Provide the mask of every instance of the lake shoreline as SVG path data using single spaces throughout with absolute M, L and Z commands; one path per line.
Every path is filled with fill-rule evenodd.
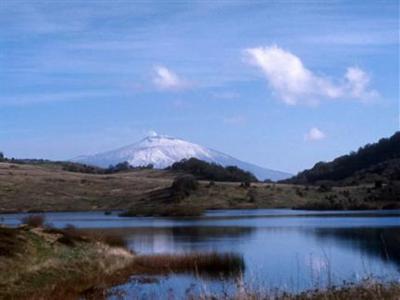
M 14 272 L 7 274 L 8 280 L 2 277 L 0 296 L 6 299 L 18 298 L 23 299 L 53 299 L 60 296 L 64 299 L 79 299 L 106 298 L 112 295 L 112 288 L 128 281 L 132 275 L 141 276 L 148 274 L 178 272 L 192 269 L 208 271 L 216 268 L 216 264 L 219 259 L 218 255 L 210 259 L 207 254 L 190 254 L 182 256 L 168 255 L 152 255 L 145 257 L 136 257 L 130 252 L 118 247 L 109 247 L 102 243 L 98 243 L 83 240 L 76 236 L 69 241 L 75 245 L 69 244 L 65 241 L 60 245 L 54 245 L 64 238 L 61 231 L 54 231 L 26 226 L 13 229 L 0 228 L 0 236 L 4 242 L 4 238 L 8 238 L 8 245 L 15 245 L 21 238 L 28 244 L 35 240 L 36 247 L 49 249 L 51 253 L 45 255 L 49 260 L 60 259 L 55 257 L 56 250 L 50 250 L 61 246 L 67 251 L 79 251 L 76 261 L 66 261 L 51 267 L 41 258 L 42 262 L 36 267 L 31 264 L 39 259 L 38 252 L 30 252 L 30 264 L 25 261 L 24 270 L 19 264 L 15 253 L 7 252 L 4 243 L 0 246 L 1 254 L 0 263 L 12 266 L 13 262 L 10 258 L 15 260 L 14 267 L 9 269 L 18 269 L 19 275 Z M 257 299 L 296 300 L 307 299 L 333 299 L 337 300 L 352 299 L 368 300 L 373 299 L 396 299 L 400 294 L 400 284 L 393 282 L 381 282 L 372 278 L 358 283 L 346 283 L 342 285 L 328 287 L 324 289 L 317 289 L 296 293 L 289 293 L 278 288 L 270 292 L 260 291 L 247 287 L 238 287 L 233 295 L 225 296 L 209 294 L 198 295 L 190 299 L 229 299 L 233 296 L 244 300 Z M 227 268 L 230 263 L 222 261 L 221 271 Z M 199 264 L 203 259 L 206 265 Z M 227 257 L 229 261 L 236 259 Z M 4 263 L 4 258 L 9 260 Z M 97 273 L 93 277 L 93 272 Z
M 393 207 L 385 208 L 379 207 L 375 208 L 371 207 L 359 209 L 338 209 L 327 207 L 323 209 L 316 206 L 315 208 L 305 207 L 283 207 L 279 206 L 275 207 L 270 207 L 232 207 L 210 208 L 205 209 L 205 213 L 206 212 L 230 210 L 235 211 L 246 210 L 255 211 L 263 209 L 282 210 L 300 211 L 315 212 L 334 212 L 332 211 L 341 212 L 362 212 L 385 211 L 391 211 L 400 210 L 400 207 Z M 169 217 L 168 215 L 146 214 L 133 214 L 131 215 L 127 214 L 123 214 L 127 211 L 122 209 L 112 210 L 105 210 L 101 208 L 97 209 L 80 210 L 66 209 L 60 209 L 38 210 L 0 210 L 0 215 L 21 214 L 34 214 L 57 213 L 81 213 L 94 212 L 92 213 L 100 212 L 106 215 L 112 214 L 114 215 L 116 214 L 122 217 Z M 189 215 L 186 217 L 199 217 L 204 215 Z M 185 215 L 181 216 L 176 217 L 185 217 Z
M 279 276 L 267 284 L 290 296 L 280 298 L 275 294 L 262 294 L 264 300 L 273 296 L 277 299 L 324 299 L 330 295 L 351 295 L 357 291 L 364 291 L 372 295 L 392 293 L 398 290 L 398 286 L 392 284 L 399 276 L 397 272 L 382 278 L 380 273 L 371 273 L 376 280 L 368 285 L 351 278 L 347 272 L 344 277 L 337 277 L 332 286 L 318 285 L 318 292 L 309 290 L 312 283 L 308 268 L 320 268 L 322 282 L 329 283 L 328 278 L 331 266 L 329 259 L 317 253 L 310 257 L 307 253 L 320 246 L 336 247 L 335 253 L 349 253 L 342 247 L 354 242 L 355 250 L 351 263 L 362 253 L 368 253 L 369 260 L 361 259 L 361 264 L 381 261 L 377 266 L 385 266 L 387 273 L 399 264 L 398 240 L 400 227 L 398 212 L 371 211 L 366 214 L 359 211 L 350 216 L 345 212 L 323 212 L 316 214 L 309 212 L 299 215 L 294 210 L 246 211 L 227 210 L 223 211 L 210 211 L 208 216 L 199 218 L 121 218 L 116 215 L 106 215 L 102 212 L 64 213 L 33 215 L 11 216 L 18 224 L 22 221 L 44 218 L 53 225 L 41 229 L 22 226 L 11 229 L 0 228 L 0 237 L 2 230 L 13 230 L 22 234 L 23 238 L 15 241 L 28 240 L 29 246 L 24 267 L 39 272 L 40 276 L 23 277 L 21 291 L 29 289 L 29 284 L 39 284 L 31 278 L 41 278 L 40 289 L 47 293 L 44 286 L 61 287 L 57 288 L 60 293 L 78 278 L 87 278 L 81 285 L 74 285 L 73 293 L 87 296 L 104 295 L 118 289 L 129 293 L 132 286 L 131 277 L 138 278 L 136 288 L 146 293 L 153 288 L 160 291 L 175 289 L 177 298 L 191 281 L 202 283 L 203 278 L 217 278 L 207 280 L 211 288 L 219 279 L 220 273 L 226 271 L 231 276 L 228 285 L 239 282 L 240 274 L 248 274 L 257 271 L 257 266 L 262 266 L 263 271 L 244 281 L 246 295 L 242 299 L 249 299 L 260 291 L 251 287 L 251 281 L 255 279 L 262 281 L 265 275 L 289 271 L 287 284 L 279 283 Z M 105 272 L 95 266 L 107 264 L 111 257 L 96 254 L 99 248 L 115 249 L 102 244 L 110 237 L 108 241 L 123 248 L 128 247 L 133 256 L 111 272 Z M 306 285 L 298 289 L 291 283 L 292 264 L 276 263 L 281 259 L 291 261 L 294 255 L 304 258 L 296 263 L 303 263 L 302 277 Z M 251 249 L 258 249 L 264 244 L 262 254 L 253 261 Z M 342 271 L 340 255 L 334 259 L 333 269 Z M 14 270 L 24 273 L 20 267 L 9 267 L 19 262 L 16 258 L 7 269 Z M 175 277 L 188 279 L 176 286 L 172 284 Z M 384 241 L 385 253 L 375 246 L 380 240 Z M 62 280 L 66 271 L 75 275 L 68 281 Z M 250 248 L 246 248 L 247 241 L 251 241 L 258 236 L 256 243 Z M 54 269 L 40 269 L 44 266 L 52 266 L 54 261 L 59 261 Z M 342 286 L 341 279 L 355 283 L 351 286 Z M 210 293 L 202 298 L 216 296 L 216 290 L 211 289 Z M 234 248 L 238 252 L 229 254 L 233 242 L 238 246 Z M 37 240 L 34 252 L 30 241 Z M 98 223 L 109 227 L 89 227 Z M 64 261 L 65 257 L 76 257 L 75 260 Z M 316 260 L 309 266 L 309 261 L 313 256 Z M 98 276 L 91 278 L 94 268 Z M 295 242 L 300 238 L 304 240 L 304 244 Z M 5 282 L 15 275 L 11 275 L 1 281 Z M 0 254 L 0 268 L 4 265 Z M 217 248 L 218 253 L 208 252 Z M 124 224 L 128 227 L 115 227 Z M 313 245 L 314 238 L 319 242 Z M 48 224 L 42 219 L 41 224 Z M 208 246 L 202 247 L 206 241 Z M 251 252 L 241 252 L 247 249 Z M 119 258 L 114 259 L 118 264 Z M 221 266 L 215 270 L 216 265 Z
M 97 285 L 100 286 L 115 279 L 115 275 L 131 264 L 134 258 L 133 253 L 119 246 L 112 246 L 100 241 L 93 240 L 65 231 L 26 226 L 15 228 L 0 227 L 0 268 L 9 272 L 0 272 L 0 298 L 5 299 L 55 299 L 73 299 L 79 294 Z
M 223 274 L 239 276 L 244 268 L 243 258 L 233 253 L 200 253 L 137 255 L 127 249 L 125 245 L 114 238 L 110 239 L 100 238 L 87 231 L 79 231 L 72 227 L 65 229 L 48 228 L 24 224 L 16 228 L 0 227 L 0 299 L 77 299 L 81 297 L 91 299 L 103 298 L 109 288 L 127 282 L 132 275 L 140 276 L 149 275 L 162 275 L 185 272 L 196 274 L 203 274 L 217 278 Z

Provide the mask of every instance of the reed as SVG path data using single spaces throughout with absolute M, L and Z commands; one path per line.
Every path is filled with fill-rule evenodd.
M 310 290 L 295 294 L 282 291 L 277 289 L 270 291 L 262 291 L 244 287 L 240 287 L 234 295 L 223 293 L 218 295 L 206 294 L 202 294 L 198 296 L 191 296 L 190 299 L 207 300 L 213 300 L 217 299 L 224 300 L 302 300 L 384 300 L 396 300 L 400 299 L 400 287 L 399 283 L 382 283 L 371 279 L 367 279 L 359 283 L 346 283 L 340 286 L 332 286 L 325 289 L 318 289 Z

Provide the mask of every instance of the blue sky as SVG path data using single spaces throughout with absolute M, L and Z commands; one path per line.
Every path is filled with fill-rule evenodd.
M 207 146 L 259 165 L 291 172 L 302 170 L 321 160 L 328 160 L 399 130 L 399 2 L 395 1 L 185 1 L 31 1 L 5 0 L 0 5 L 0 148 L 7 156 L 61 159 L 108 150 L 137 141 L 152 131 L 178 137 Z

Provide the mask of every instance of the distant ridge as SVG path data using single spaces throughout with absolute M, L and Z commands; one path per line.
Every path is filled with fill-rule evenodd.
M 345 155 L 339 157 L 330 162 L 318 162 L 313 168 L 300 172 L 298 175 L 283 181 L 288 183 L 303 184 L 311 184 L 323 181 L 341 182 L 351 184 L 363 182 L 372 182 L 378 180 L 400 180 L 400 131 L 387 138 L 383 138 L 375 143 L 366 145 L 355 152 Z
M 236 166 L 252 173 L 260 180 L 270 179 L 275 181 L 290 178 L 291 174 L 275 170 L 264 168 L 250 163 L 244 162 L 226 154 L 184 140 L 162 135 L 155 135 L 147 137 L 136 143 L 107 152 L 84 156 L 75 157 L 72 161 L 105 168 L 111 165 L 126 161 L 133 166 L 145 166 L 151 164 L 156 168 L 161 169 L 171 166 L 173 163 L 193 157 L 202 160 L 219 164 L 223 166 Z

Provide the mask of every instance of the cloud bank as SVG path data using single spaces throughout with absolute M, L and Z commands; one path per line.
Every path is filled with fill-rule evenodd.
M 370 78 L 363 70 L 357 67 L 348 67 L 344 77 L 335 82 L 325 77 L 317 75 L 307 68 L 304 65 L 300 58 L 290 52 L 283 49 L 275 45 L 271 46 L 251 48 L 244 50 L 251 64 L 259 68 L 264 74 L 269 85 L 280 100 L 289 105 L 309 103 L 317 103 L 322 99 L 335 99 L 346 98 L 362 100 L 368 100 L 376 97 L 379 93 L 369 88 Z

